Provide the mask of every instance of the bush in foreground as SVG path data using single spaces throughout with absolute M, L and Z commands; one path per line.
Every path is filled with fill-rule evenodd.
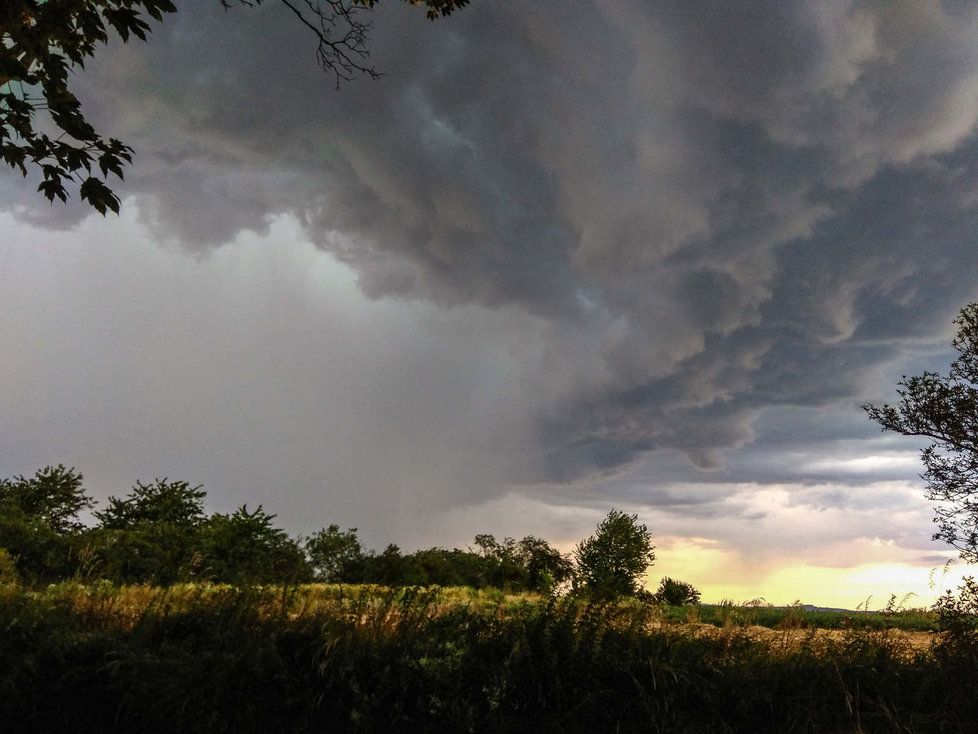
M 590 603 L 575 599 L 533 601 L 530 597 L 485 606 L 446 602 L 446 593 L 431 590 L 323 589 L 319 597 L 298 589 L 240 589 L 202 585 L 161 592 L 149 588 L 75 587 L 38 594 L 4 586 L 0 599 L 0 719 L 9 731 L 275 732 L 348 731 L 639 731 L 668 732 L 901 731 L 968 732 L 978 720 L 970 647 L 947 648 L 943 655 L 909 650 L 892 634 L 850 631 L 834 641 L 811 633 L 792 646 L 762 643 L 745 628 L 730 627 L 705 635 L 681 626 L 652 628 L 654 608 L 641 604 Z

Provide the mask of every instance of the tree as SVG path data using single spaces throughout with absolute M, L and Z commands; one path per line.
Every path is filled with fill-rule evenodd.
M 73 468 L 69 469 L 60 464 L 55 467 L 49 466 L 37 471 L 31 479 L 21 476 L 0 480 L 0 508 L 8 512 L 19 512 L 28 518 L 42 522 L 56 533 L 65 534 L 77 531 L 83 526 L 77 515 L 83 510 L 93 507 L 93 502 L 82 486 L 83 476 Z
M 526 573 L 526 587 L 531 590 L 548 593 L 572 578 L 574 567 L 569 556 L 561 553 L 546 541 L 534 536 L 525 536 L 517 545 L 517 552 L 519 561 Z
M 660 603 L 674 606 L 695 605 L 700 602 L 700 592 L 690 584 L 685 582 L 673 579 L 669 577 L 664 577 L 654 595 L 655 600 Z
M 171 482 L 166 478 L 156 480 L 151 485 L 137 481 L 127 498 L 109 497 L 107 509 L 94 513 L 105 529 L 130 530 L 146 524 L 163 523 L 179 527 L 198 527 L 205 519 L 203 503 L 206 493 L 200 486 L 193 487 L 184 481 Z
M 978 562 L 978 302 L 964 307 L 955 321 L 958 328 L 952 344 L 959 354 L 951 363 L 947 376 L 927 371 L 918 376 L 901 378 L 897 390 L 900 400 L 898 406 L 865 404 L 862 408 L 886 431 L 892 431 L 908 436 L 929 438 L 932 442 L 920 452 L 926 470 L 921 476 L 927 483 L 927 498 L 936 502 L 934 523 L 939 527 L 933 537 L 944 541 L 959 550 L 962 558 L 969 562 Z
M 580 542 L 575 550 L 576 568 L 575 587 L 597 597 L 613 597 L 623 595 L 635 595 L 639 590 L 640 578 L 654 561 L 655 557 L 651 531 L 643 524 L 639 523 L 637 514 L 630 515 L 613 508 L 597 527 L 595 534 Z
M 350 528 L 344 533 L 337 524 L 332 524 L 307 539 L 304 545 L 308 557 L 317 579 L 331 583 L 351 582 L 354 574 L 363 563 L 364 552 L 358 537 L 356 528 Z
M 110 497 L 106 509 L 94 513 L 101 524 L 88 534 L 102 573 L 116 581 L 168 584 L 194 576 L 193 562 L 202 526 L 205 521 L 204 504 L 206 493 L 200 486 L 191 486 L 187 481 L 173 481 L 163 478 L 148 484 L 137 481 L 125 498 Z
M 214 581 L 229 583 L 267 583 L 308 581 L 311 576 L 311 570 L 301 549 L 284 531 L 273 524 L 275 516 L 264 511 L 261 505 L 251 512 L 244 505 L 231 514 L 216 514 L 209 518 L 201 531 L 199 550 L 201 554 L 202 575 Z
M 80 197 L 102 214 L 119 211 L 120 200 L 106 183 L 110 173 L 121 179 L 123 166 L 131 162 L 133 150 L 119 140 L 103 137 L 85 118 L 79 101 L 69 89 L 69 75 L 93 56 L 97 47 L 108 43 L 110 29 L 125 43 L 133 36 L 145 41 L 150 28 L 147 18 L 157 21 L 177 10 L 171 0 L 3 0 L 0 4 L 0 158 L 26 176 L 29 168 L 39 170 L 43 178 L 37 189 L 50 200 L 67 201 L 70 183 L 77 183 Z M 375 78 L 379 72 L 366 65 L 369 23 L 360 17 L 380 0 L 278 0 L 317 40 L 318 65 L 335 76 L 337 84 L 360 73 Z M 471 0 L 402 0 L 410 5 L 423 6 L 429 19 L 447 16 Z M 219 0 L 222 7 L 261 5 L 263 0 Z M 43 131 L 52 124 L 57 131 L 52 137 Z M 41 122 L 37 113 L 46 111 L 48 120 Z
M 83 476 L 73 468 L 66 468 L 60 464 L 39 470 L 30 478 L 21 476 L 0 480 L 0 548 L 4 548 L 12 558 L 21 577 L 30 582 L 55 580 L 71 574 L 73 563 L 83 527 L 78 515 L 95 504 L 83 488 Z

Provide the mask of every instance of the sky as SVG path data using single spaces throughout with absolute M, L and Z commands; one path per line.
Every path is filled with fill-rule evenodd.
M 478 0 L 447 19 L 429 23 L 418 9 L 388 2 L 371 14 L 370 61 L 384 76 L 336 85 L 316 64 L 314 38 L 277 2 L 247 9 L 184 0 L 144 44 L 113 42 L 73 78 L 74 88 L 95 127 L 136 149 L 119 192 L 123 212 L 103 218 L 76 201 L 52 206 L 35 192 L 37 180 L 7 171 L 0 180 L 0 474 L 7 477 L 59 462 L 79 468 L 95 498 L 124 495 L 135 480 L 168 477 L 204 484 L 212 511 L 262 503 L 294 534 L 334 523 L 357 528 L 368 547 L 466 546 L 477 533 L 543 536 L 569 551 L 613 506 L 637 513 L 655 534 L 658 557 L 648 584 L 667 574 L 694 583 L 706 599 L 880 606 L 893 594 L 925 605 L 969 570 L 932 537 L 932 513 L 920 481 L 919 441 L 880 433 L 859 405 L 893 399 L 900 375 L 947 368 L 955 313 L 978 296 L 978 6 L 962 2 L 689 3 L 630 0 Z

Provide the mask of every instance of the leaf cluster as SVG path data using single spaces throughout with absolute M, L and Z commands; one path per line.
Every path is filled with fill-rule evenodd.
M 103 137 L 84 116 L 78 99 L 69 88 L 70 73 L 82 67 L 99 45 L 108 43 L 110 30 L 124 42 L 133 37 L 145 40 L 150 27 L 145 18 L 159 20 L 176 9 L 169 0 L 6 0 L 0 10 L 0 159 L 26 176 L 29 167 L 38 169 L 43 177 L 37 189 L 50 201 L 67 201 L 70 185 L 77 185 L 80 197 L 103 215 L 109 210 L 119 212 L 120 200 L 105 182 L 110 174 L 122 179 L 122 166 L 131 162 L 132 149 L 116 139 Z M 46 113 L 48 126 L 38 118 L 40 113 Z M 49 134 L 43 130 L 50 125 L 58 132 Z
M 121 201 L 107 183 L 110 174 L 122 180 L 124 166 L 132 162 L 132 148 L 97 131 L 82 112 L 80 101 L 69 88 L 70 74 L 83 67 L 99 46 L 109 43 L 111 31 L 124 43 L 134 38 L 145 41 L 151 29 L 148 19 L 162 21 L 165 15 L 177 12 L 172 0 L 4 0 L 0 5 L 0 159 L 26 177 L 29 170 L 38 170 L 43 178 L 36 189 L 50 201 L 68 201 L 70 187 L 77 186 L 80 198 L 102 214 L 119 211 Z M 337 85 L 359 73 L 376 78 L 380 73 L 366 65 L 369 24 L 360 15 L 372 9 L 379 0 L 279 0 L 318 40 L 316 55 L 320 67 L 335 75 Z M 469 4 L 470 0 L 403 0 L 411 5 L 424 7 L 430 19 L 449 16 L 452 12 Z M 219 0 L 222 7 L 261 5 L 263 0 Z
M 598 526 L 594 534 L 579 543 L 575 551 L 577 574 L 575 581 L 576 587 L 598 597 L 610 597 L 634 595 L 640 591 L 640 579 L 655 559 L 654 546 L 651 532 L 646 525 L 639 523 L 637 514 L 629 514 L 613 508 Z
M 904 376 L 898 384 L 899 403 L 895 406 L 888 404 L 862 406 L 868 415 L 886 431 L 930 439 L 931 443 L 921 451 L 928 497 L 935 502 L 935 522 L 938 528 L 933 537 L 946 542 L 960 551 L 962 558 L 970 562 L 978 561 L 978 302 L 963 308 L 955 321 L 958 328 L 952 344 L 959 354 L 951 364 L 947 375 L 929 371 L 913 377 Z

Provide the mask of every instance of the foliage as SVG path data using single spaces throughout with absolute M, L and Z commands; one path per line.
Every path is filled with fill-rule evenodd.
M 35 518 L 29 517 L 18 511 L 1 511 L 0 516 L 0 548 L 4 548 L 12 557 L 19 576 L 29 583 L 42 583 L 72 576 L 73 571 L 72 556 L 72 543 L 70 538 L 58 533 L 47 524 Z
M 304 540 L 291 538 L 260 505 L 254 512 L 244 506 L 230 514 L 206 515 L 204 488 L 165 478 L 148 483 L 137 481 L 126 496 L 110 496 L 105 507 L 94 512 L 95 527 L 85 527 L 78 518 L 79 511 L 95 506 L 82 487 L 80 473 L 62 466 L 40 470 L 33 478 L 15 477 L 0 482 L 0 547 L 7 550 L 19 576 L 30 585 L 68 579 L 85 580 L 103 579 L 121 583 L 151 583 L 165 586 L 193 580 L 241 584 L 292 583 L 316 579 L 327 582 L 397 586 L 457 586 L 552 593 L 571 580 L 575 570 L 572 561 L 545 540 L 531 535 L 518 540 L 483 534 L 475 537 L 475 549 L 423 548 L 408 554 L 392 543 L 380 553 L 363 549 L 354 527 L 344 531 L 333 523 Z M 585 542 L 604 553 L 636 553 L 636 541 L 652 557 L 650 535 L 630 517 L 612 511 L 596 538 Z M 613 570 L 610 583 L 589 590 L 611 596 L 630 586 L 613 573 L 634 571 L 635 558 L 603 556 L 600 560 Z
M 653 627 L 648 605 L 593 603 L 574 597 L 480 606 L 444 602 L 444 591 L 326 588 L 283 590 L 196 585 L 169 590 L 75 585 L 30 592 L 10 587 L 0 593 L 0 718 L 10 731 L 171 731 L 194 732 L 432 731 L 871 732 L 970 732 L 978 716 L 970 659 L 955 652 L 908 651 L 894 636 L 852 630 L 837 638 L 808 637 L 792 647 L 758 640 L 747 629 L 727 628 L 707 634 L 687 626 Z
M 166 524 L 178 527 L 189 528 L 199 526 L 205 519 L 203 501 L 206 495 L 200 486 L 192 487 L 185 481 L 171 482 L 166 478 L 156 480 L 151 485 L 137 481 L 127 498 L 109 497 L 107 509 L 94 513 L 103 528 L 117 530 L 131 530 L 149 524 Z
M 967 639 L 974 648 L 978 649 L 978 585 L 972 577 L 965 577 L 956 595 L 949 590 L 939 598 L 934 608 L 938 616 L 940 628 L 955 637 Z
M 358 568 L 363 565 L 364 551 L 358 538 L 356 528 L 351 528 L 344 532 L 334 523 L 327 528 L 323 528 L 305 541 L 304 547 L 317 579 L 328 582 L 340 582 L 355 576 Z
M 959 352 L 946 376 L 927 371 L 920 375 L 902 379 L 898 386 L 899 405 L 863 405 L 870 418 L 884 429 L 905 435 L 930 438 L 932 443 L 921 451 L 928 497 L 935 502 L 935 522 L 939 527 L 933 538 L 943 540 L 959 550 L 963 559 L 969 562 L 978 562 L 978 302 L 963 308 L 955 322 L 959 328 L 951 345 Z
M 77 185 L 79 196 L 103 215 L 120 207 L 120 199 L 106 183 L 110 174 L 123 178 L 123 167 L 131 162 L 133 150 L 119 140 L 101 135 L 84 116 L 80 102 L 69 88 L 69 75 L 82 67 L 100 45 L 108 44 L 110 30 L 124 42 L 134 37 L 144 41 L 151 29 L 147 19 L 162 21 L 165 15 L 177 11 L 171 0 L 5 0 L 0 5 L 0 157 L 11 167 L 26 176 L 30 167 L 44 176 L 37 189 L 51 201 L 69 197 L 69 186 Z M 369 24 L 360 18 L 360 13 L 375 6 L 379 0 L 279 0 L 318 40 L 317 59 L 322 68 L 335 74 L 337 83 L 357 73 L 378 76 L 376 71 L 365 65 Z M 423 6 L 430 19 L 445 16 L 468 4 L 469 0 L 405 0 L 408 4 Z M 223 7 L 260 5 L 263 0 L 219 0 Z M 57 131 L 50 136 L 44 131 L 51 126 Z
M 92 507 L 93 503 L 82 486 L 83 475 L 60 464 L 55 467 L 48 466 L 38 471 L 30 478 L 19 476 L 0 480 L 0 545 L 12 558 L 19 576 L 32 583 L 48 581 L 71 575 L 73 550 L 83 526 L 78 516 L 81 511 Z
M 691 584 L 668 577 L 664 577 L 660 582 L 659 586 L 654 595 L 655 600 L 660 603 L 672 606 L 677 606 L 694 605 L 699 604 L 700 598 L 700 592 L 694 588 Z
M 19 583 L 20 577 L 14 560 L 7 549 L 0 547 L 0 585 L 7 584 L 14 584 Z
M 184 481 L 170 481 L 164 477 L 149 484 L 137 481 L 125 498 L 109 497 L 107 508 L 94 513 L 100 524 L 85 535 L 86 547 L 93 555 L 94 564 L 87 571 L 122 582 L 148 581 L 159 584 L 168 584 L 195 576 L 194 562 L 198 555 L 200 529 L 206 519 L 203 506 L 205 493 L 200 486 L 195 487 Z
M 515 587 L 548 593 L 572 578 L 573 564 L 568 556 L 560 552 L 543 539 L 528 535 L 518 542 L 508 537 L 499 543 L 492 534 L 480 534 L 475 537 L 474 543 L 480 550 L 480 555 L 491 563 L 487 569 L 488 584 L 502 588 Z
M 927 609 L 907 609 L 888 614 L 882 611 L 858 612 L 816 609 L 794 606 L 753 605 L 745 604 L 722 603 L 680 607 L 665 607 L 660 611 L 665 622 L 678 624 L 687 623 L 692 617 L 697 623 L 719 627 L 734 626 L 753 626 L 769 628 L 825 629 L 836 630 L 854 629 L 879 631 L 893 629 L 914 632 L 936 632 L 942 629 L 937 613 Z
M 640 579 L 655 559 L 654 548 L 651 531 L 643 524 L 639 523 L 637 514 L 628 514 L 613 508 L 598 526 L 595 534 L 580 542 L 575 551 L 577 570 L 575 581 L 576 587 L 598 597 L 613 597 L 625 595 L 635 595 L 639 590 Z
M 66 533 L 78 531 L 83 526 L 78 517 L 80 512 L 93 506 L 93 502 L 82 486 L 83 476 L 72 468 L 68 469 L 60 464 L 55 467 L 49 466 L 37 471 L 31 479 L 20 476 L 0 480 L 0 512 L 10 513 L 15 512 L 44 524 L 56 533 Z
M 296 542 L 291 539 L 285 531 L 272 524 L 275 516 L 266 512 L 260 505 L 250 513 L 245 504 L 230 515 L 214 514 L 202 528 L 199 546 L 203 576 L 214 581 L 234 583 L 261 583 L 294 582 L 307 580 L 312 576 L 304 555 Z
M 527 575 L 526 588 L 548 594 L 573 578 L 574 567 L 569 555 L 562 554 L 545 540 L 532 536 L 525 536 L 517 545 L 518 558 Z
M 97 45 L 107 43 L 110 27 L 124 42 L 132 36 L 144 39 L 149 28 L 140 11 L 157 20 L 175 9 L 170 0 L 62 0 L 58 2 L 39 2 L 35 0 L 8 0 L 0 12 L 0 153 L 7 164 L 27 175 L 27 165 L 39 168 L 44 177 L 38 188 L 51 202 L 56 198 L 67 201 L 66 181 L 77 181 L 80 197 L 104 215 L 108 210 L 119 211 L 119 199 L 104 182 L 109 173 L 122 177 L 122 166 L 131 161 L 131 149 L 116 139 L 102 137 L 82 114 L 80 102 L 69 89 L 69 73 L 92 56 Z M 37 119 L 37 111 L 45 111 L 60 134 L 49 136 Z M 93 164 L 100 170 L 102 179 L 93 174 Z
M 84 572 L 80 569 L 77 575 L 85 577 L 99 577 L 124 583 L 147 582 L 164 585 L 195 577 L 197 573 L 199 529 L 166 522 L 144 522 L 128 529 L 96 528 L 85 535 L 85 547 L 92 555 L 92 562 Z

